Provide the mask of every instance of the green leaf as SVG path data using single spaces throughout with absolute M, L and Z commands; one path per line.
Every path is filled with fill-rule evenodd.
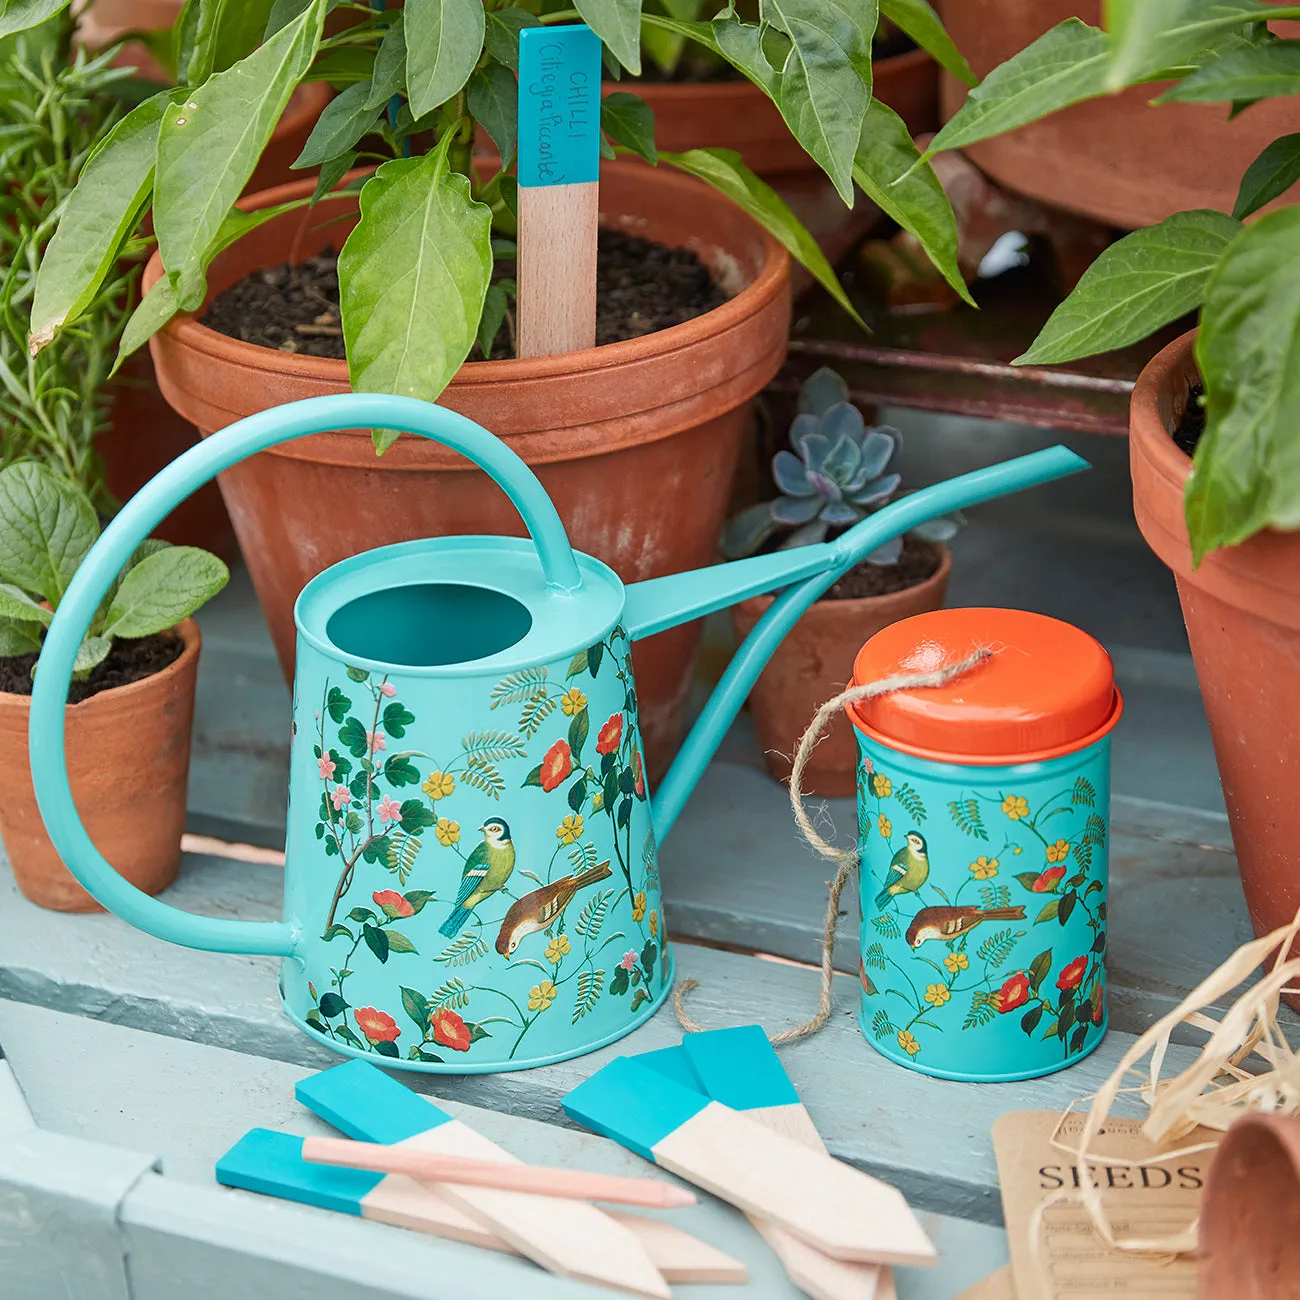
M 414 914 L 418 914 L 428 902 L 435 898 L 435 891 L 418 889 L 405 892 L 403 896 L 412 907 Z
M 737 151 L 721 148 L 693 149 L 683 153 L 659 152 L 661 161 L 706 181 L 735 202 L 775 237 L 818 281 L 856 322 L 867 328 L 848 298 L 835 273 L 814 239 L 775 191 L 746 167 Z
M 583 650 L 572 658 L 565 675 L 567 680 L 588 670 L 589 662 L 589 650 Z
M 343 723 L 351 706 L 351 702 L 338 687 L 330 687 L 326 701 L 326 708 L 332 720 L 337 724 Z
M 939 64 L 969 86 L 977 85 L 978 79 L 948 34 L 935 10 L 924 0 L 879 0 L 880 15 L 894 24 L 918 45 L 932 55 Z
M 225 70 L 252 52 L 261 43 L 274 7 L 273 0 L 201 0 L 197 7 L 197 22 L 194 29 L 193 42 L 186 68 L 187 83 L 191 85 L 201 84 L 211 75 Z
M 389 951 L 389 944 L 387 932 L 368 922 L 363 928 L 363 936 L 367 946 L 382 965 L 387 962 Z
M 1161 60 L 1161 49 L 1169 28 L 1198 6 L 1197 0 L 1105 0 L 1104 12 L 1106 29 L 1111 33 L 1113 50 L 1104 81 L 1104 89 L 1114 91 L 1123 88 L 1153 63 Z
M 349 1004 L 338 993 L 328 992 L 320 996 L 319 1009 L 322 1015 L 329 1019 L 336 1017 L 346 1010 Z
M 339 739 L 341 743 L 348 747 L 350 753 L 355 757 L 362 757 L 367 751 L 366 727 L 356 718 L 349 716 L 339 731 Z M 366 774 L 363 772 L 359 774 L 364 784 Z
M 39 652 L 41 648 L 40 624 L 0 617 L 0 658 Z
M 1037 992 L 1043 980 L 1050 970 L 1052 959 L 1052 950 L 1049 948 L 1035 957 L 1032 962 L 1027 973 L 1031 988 Z
M 1073 889 L 1060 897 L 1057 918 L 1062 927 L 1066 924 L 1077 902 L 1077 895 Z
M 375 1053 L 389 1058 L 398 1059 L 401 1055 L 395 1042 L 384 1040 L 377 1040 L 371 1043 L 372 1049 Z
M 634 75 L 641 74 L 640 39 L 640 28 L 642 13 L 642 0 L 574 0 L 574 6 L 583 20 L 601 39 L 622 66 Z
M 415 785 L 420 783 L 420 774 L 407 755 L 394 755 L 386 761 L 383 771 L 385 779 L 395 788 L 399 788 L 405 785 Z
M 381 111 L 367 104 L 372 84 L 367 81 L 350 86 L 330 101 L 322 112 L 297 159 L 291 165 L 293 169 L 304 169 L 317 166 L 348 151 L 377 124 Z
M 519 55 L 520 33 L 523 28 L 540 25 L 540 19 L 522 8 L 509 6 L 486 13 L 485 45 L 489 55 L 498 62 L 517 74 L 519 70 Z
M 437 399 L 467 356 L 475 338 L 492 269 L 490 246 L 491 209 L 471 199 L 468 177 L 450 172 L 446 157 L 452 133 L 448 131 L 438 149 L 418 158 L 392 160 L 382 165 L 360 193 L 361 218 L 339 254 L 343 325 L 353 389 Z
M 1060 905 L 1060 899 L 1051 899 L 1042 909 L 1035 919 L 1035 924 L 1043 923 L 1050 920 L 1057 919 Z
M 501 283 L 494 283 L 489 286 L 484 299 L 484 305 L 477 332 L 478 343 L 485 359 L 490 359 L 493 345 L 503 323 L 509 306 L 509 296 Z
M 829 176 L 846 205 L 854 205 L 852 169 L 872 91 L 871 47 L 877 21 L 877 0 L 760 0 L 761 19 L 789 37 L 792 45 L 774 89 L 774 101 L 794 136 Z
M 348 915 L 348 919 L 357 922 L 371 921 L 375 919 L 376 915 L 372 909 L 358 906 L 351 909 Z
M 122 581 L 106 615 L 104 629 L 106 635 L 134 638 L 148 636 L 171 627 L 190 615 L 226 585 L 230 574 L 226 565 L 214 555 L 195 547 L 173 546 L 149 556 L 131 569 Z
M 347 926 L 337 922 L 330 925 L 322 936 L 323 940 L 328 942 L 338 937 L 344 937 L 350 940 L 354 938 L 352 933 Z
M 387 936 L 388 950 L 394 953 L 417 953 L 417 949 L 410 939 L 404 934 L 391 928 L 387 928 L 382 932 Z
M 367 108 L 385 108 L 393 96 L 402 94 L 406 83 L 406 54 L 405 31 L 402 10 L 393 15 L 386 32 L 380 42 L 374 62 L 369 94 L 366 103 Z
M 394 700 L 385 707 L 382 716 L 383 728 L 386 734 L 395 738 L 404 738 L 406 727 L 415 722 L 415 715 L 398 701 Z
M 1028 1034 L 1032 1034 L 1042 1017 L 1044 1008 L 1041 1003 L 1025 1013 L 1021 1020 L 1021 1029 Z
M 1158 102 L 1229 102 L 1241 100 L 1252 101 L 1268 97 L 1292 95 L 1300 91 L 1300 41 L 1281 41 L 1258 46 L 1236 49 L 1199 68 L 1165 92 Z
M 410 1019 L 422 1032 L 428 1027 L 431 1008 L 429 1001 L 419 992 L 405 986 L 399 986 L 403 1008 Z
M 0 618 L 10 621 L 48 625 L 53 616 L 51 612 L 33 599 L 18 587 L 12 584 L 0 582 Z
M 532 786 L 541 787 L 541 765 L 539 764 L 530 771 L 522 783 L 524 787 Z
M 83 492 L 42 465 L 25 461 L 0 470 L 0 579 L 9 581 L 26 591 L 38 594 L 56 608 L 80 563 L 100 534 L 95 511 Z
M 622 92 L 617 92 L 604 96 L 601 103 L 601 128 L 615 142 L 634 151 L 652 165 L 657 164 L 658 156 L 654 141 L 655 121 L 654 112 L 645 101 L 634 95 Z
M 1239 543 L 1270 526 L 1287 530 L 1300 528 L 1300 445 L 1295 436 L 1295 413 L 1300 407 L 1300 208 L 1287 207 L 1263 216 L 1235 238 L 1209 279 L 1195 353 L 1206 391 L 1207 427 L 1198 445 L 1186 495 L 1186 514 L 1195 564 L 1216 547 Z
M 1300 134 L 1292 134 L 1277 138 L 1265 147 L 1243 175 L 1237 199 L 1232 213 L 1233 217 L 1242 220 L 1284 193 L 1300 178 Z
M 572 717 L 568 731 L 568 740 L 573 756 L 575 766 L 581 763 L 582 750 L 589 733 L 589 722 L 588 709 L 585 707 Z
M 407 86 L 411 110 L 417 119 L 438 108 L 453 97 L 466 85 L 483 49 L 485 28 L 483 0 L 426 0 L 404 8 Z
M 917 239 L 936 268 L 964 301 L 974 304 L 957 262 L 958 238 L 955 218 L 950 202 L 930 163 L 923 161 L 907 127 L 893 109 L 874 99 L 866 116 L 852 174 L 860 187 L 882 210 Z
M 469 81 L 467 91 L 467 105 L 470 113 L 486 131 L 498 148 L 503 169 L 509 166 L 515 154 L 518 129 L 518 104 L 519 90 L 516 77 L 499 63 L 491 62 L 474 72 Z
M 1057 364 L 1127 346 L 1201 305 L 1208 279 L 1231 242 L 1242 230 L 1240 222 L 1213 209 L 1177 213 L 1156 225 L 1131 233 L 1104 250 L 1083 275 L 1075 289 L 1055 310 L 1029 350 L 1015 360 L 1016 365 Z
M 0 6 L 0 39 L 37 26 L 67 8 L 70 0 L 9 0 Z
M 198 301 L 187 301 L 187 292 L 215 254 L 218 237 L 280 119 L 292 93 L 310 65 L 320 38 L 325 0 L 313 0 L 307 10 L 248 57 L 192 90 L 184 102 L 166 107 L 159 134 L 153 217 L 160 255 L 182 308 L 197 307 Z
M 410 835 L 431 826 L 437 821 L 437 814 L 419 799 L 407 799 L 401 804 L 399 826 Z
M 89 158 L 63 208 L 59 224 L 41 260 L 32 304 L 29 348 L 34 353 L 49 343 L 61 327 L 78 319 L 89 307 L 117 262 L 123 244 L 135 227 L 152 190 L 157 137 L 164 109 L 177 92 L 170 91 L 148 99 L 123 117 Z

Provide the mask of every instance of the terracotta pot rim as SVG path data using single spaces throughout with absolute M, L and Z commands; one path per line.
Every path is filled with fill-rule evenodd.
M 667 356 L 724 334 L 762 312 L 771 300 L 780 295 L 790 273 L 790 254 L 778 241 L 751 218 L 745 216 L 764 245 L 764 257 L 757 275 L 727 302 L 691 320 L 637 338 L 545 357 L 464 363 L 450 382 L 459 387 L 539 380 L 606 369 L 656 356 Z M 242 369 L 291 375 L 306 380 L 339 384 L 347 383 L 347 362 L 330 358 L 298 357 L 229 337 L 200 323 L 196 313 L 180 313 L 161 329 L 174 345 L 187 347 Z M 687 194 L 706 194 L 721 202 L 731 202 L 694 177 L 657 172 L 632 162 L 605 163 L 603 169 L 680 189 Z M 315 188 L 313 178 L 246 195 L 237 204 L 242 210 L 254 211 L 293 199 Z M 146 292 L 164 273 L 158 252 L 154 251 L 143 273 L 142 288 Z M 353 430 L 346 433 L 369 440 L 369 432 Z M 368 169 L 360 169 L 349 176 L 363 175 Z
M 193 659 L 198 655 L 201 645 L 201 634 L 197 623 L 191 618 L 186 618 L 169 630 L 179 633 L 184 643 L 184 648 L 174 661 L 159 671 L 132 682 L 97 693 L 79 702 L 65 704 L 65 711 L 75 710 L 84 715 L 92 704 L 105 711 L 120 706 L 127 707 L 142 694 L 165 684 L 173 677 L 186 670 Z M 11 715 L 21 713 L 24 717 L 29 713 L 31 696 L 0 690 L 0 713 L 7 710 Z

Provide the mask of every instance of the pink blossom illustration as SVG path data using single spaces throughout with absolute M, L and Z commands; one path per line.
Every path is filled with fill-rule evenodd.
M 377 811 L 382 824 L 401 820 L 401 804 L 386 793 L 381 800 Z
M 386 749 L 386 740 L 383 732 L 379 730 L 366 732 L 366 741 L 368 750 L 372 753 Z
M 347 786 L 339 783 L 331 793 L 331 801 L 335 810 L 341 810 L 349 804 L 352 798 L 351 792 Z
M 629 949 L 623 956 L 619 964 L 621 968 L 629 972 L 635 969 L 638 959 L 638 955 L 635 950 Z
M 328 780 L 334 776 L 336 769 L 335 761 L 328 755 L 322 755 L 318 760 L 318 768 L 319 774 L 322 780 Z

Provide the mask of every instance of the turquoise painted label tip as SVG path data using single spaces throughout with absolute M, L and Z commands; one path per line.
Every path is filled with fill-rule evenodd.
M 520 57 L 518 127 L 518 182 L 523 188 L 586 183 L 598 180 L 600 144 L 601 41 L 585 23 L 552 27 L 525 28 L 520 34 Z

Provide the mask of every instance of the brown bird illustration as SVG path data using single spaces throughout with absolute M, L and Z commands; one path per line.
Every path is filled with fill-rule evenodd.
M 864 962 L 860 956 L 860 977 L 862 986 L 864 991 L 867 995 L 872 997 L 877 996 L 877 991 L 876 987 L 866 971 Z
M 965 934 L 984 921 L 1012 920 L 1025 919 L 1025 906 L 988 909 L 971 906 L 934 906 L 921 909 L 912 920 L 906 933 L 906 942 L 915 949 L 928 940 L 951 941 Z
M 513 955 L 522 939 L 531 934 L 547 929 L 562 914 L 578 891 L 609 878 L 612 874 L 608 859 L 583 872 L 568 876 L 528 893 L 512 904 L 504 919 L 495 944 L 498 953 L 508 958 Z

